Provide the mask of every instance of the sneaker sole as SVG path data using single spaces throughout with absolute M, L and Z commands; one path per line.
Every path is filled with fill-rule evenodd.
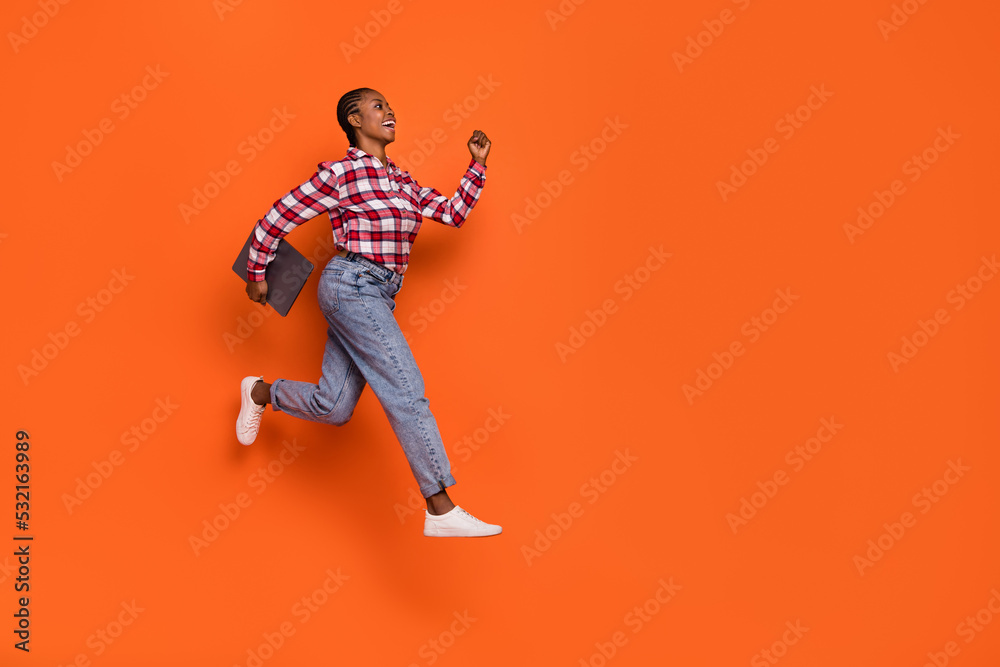
M 431 537 L 489 537 L 502 534 L 502 529 L 495 533 L 473 534 L 465 534 L 445 533 L 434 531 L 428 533 L 425 527 L 424 536 Z

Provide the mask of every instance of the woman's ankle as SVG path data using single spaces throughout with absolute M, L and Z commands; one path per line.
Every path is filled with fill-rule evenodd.
M 266 383 L 261 380 L 258 380 L 251 389 L 251 399 L 258 405 L 265 405 L 270 403 L 270 384 Z
M 448 512 L 455 507 L 454 503 L 449 497 L 446 491 L 441 491 L 426 498 L 427 510 L 431 515 L 440 515 Z

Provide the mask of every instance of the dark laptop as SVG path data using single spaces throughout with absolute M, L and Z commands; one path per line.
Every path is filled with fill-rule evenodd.
M 267 265 L 265 276 L 268 286 L 266 303 L 282 316 L 286 316 L 313 270 L 315 266 L 283 238 L 278 245 L 275 258 Z M 252 230 L 233 266 L 233 270 L 243 281 L 247 283 L 247 267 L 254 230 Z

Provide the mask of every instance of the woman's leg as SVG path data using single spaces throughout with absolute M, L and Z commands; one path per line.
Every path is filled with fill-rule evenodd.
M 317 384 L 277 378 L 267 389 L 273 409 L 304 419 L 341 426 L 349 421 L 366 384 L 364 377 L 347 353 L 333 330 L 329 329 L 322 365 L 322 374 Z M 262 385 L 257 385 L 254 391 L 263 391 Z
M 273 408 L 303 419 L 337 425 L 342 425 L 350 419 L 366 384 L 365 378 L 345 348 L 333 326 L 333 320 L 339 307 L 343 271 L 338 261 L 330 264 L 322 273 L 318 290 L 319 304 L 329 325 L 323 360 L 321 376 L 317 384 L 283 379 L 276 379 L 267 389 Z M 255 391 L 262 393 L 263 387 L 257 384 Z
M 483 522 L 452 502 L 445 489 L 455 483 L 437 425 L 424 394 L 424 383 L 409 346 L 394 317 L 395 295 L 399 290 L 402 278 L 383 267 L 367 268 L 365 264 L 335 257 L 327 267 L 320 281 L 320 304 L 330 326 L 321 381 L 316 385 L 279 379 L 269 386 L 260 382 L 250 388 L 253 377 L 244 378 L 244 409 L 249 401 L 259 402 L 261 392 L 269 394 L 274 408 L 308 419 L 341 424 L 349 418 L 366 383 L 372 386 L 402 447 L 428 507 L 423 530 L 426 537 L 470 537 L 496 535 L 502 532 L 502 527 Z M 242 409 L 236 432 L 240 435 L 244 417 Z M 256 426 L 243 428 L 256 434 Z
M 378 398 L 403 449 L 423 497 L 437 496 L 433 502 L 435 508 L 447 511 L 451 502 L 444 490 L 455 483 L 436 421 L 430 410 L 421 374 L 407 342 L 394 317 L 394 297 L 401 283 L 397 277 L 382 281 L 359 264 L 353 264 L 354 268 L 343 273 L 337 312 L 329 320 L 344 347 Z

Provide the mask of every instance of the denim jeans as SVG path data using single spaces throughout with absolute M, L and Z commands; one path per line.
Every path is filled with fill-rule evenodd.
M 455 484 L 436 421 L 430 410 L 422 377 L 408 344 L 394 316 L 395 296 L 401 288 L 403 276 L 352 252 L 345 257 L 335 255 L 322 271 L 318 288 L 319 304 L 329 325 L 319 384 L 277 379 L 270 385 L 272 408 L 303 419 L 342 426 L 350 419 L 366 384 L 370 385 L 382 406 L 406 456 L 423 496 L 427 497 Z

